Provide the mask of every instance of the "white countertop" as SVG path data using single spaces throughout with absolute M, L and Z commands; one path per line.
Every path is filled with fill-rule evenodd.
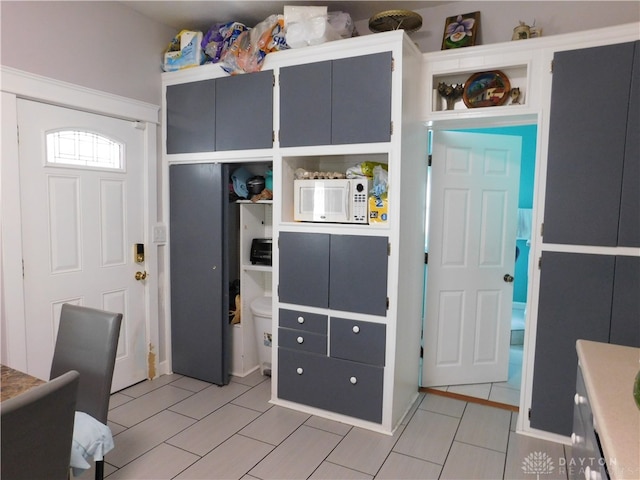
M 583 340 L 578 340 L 576 345 L 578 356 L 595 422 L 596 429 L 598 433 L 611 479 L 619 480 L 623 479 L 636 480 L 640 479 L 640 412 L 633 399 L 633 383 L 640 366 L 640 349 L 629 347 Z

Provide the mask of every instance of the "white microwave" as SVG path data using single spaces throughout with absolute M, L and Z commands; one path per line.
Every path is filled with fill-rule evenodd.
M 365 177 L 356 179 L 312 179 L 294 180 L 294 220 L 299 221 L 337 223 L 345 223 L 368 224 L 368 181 Z

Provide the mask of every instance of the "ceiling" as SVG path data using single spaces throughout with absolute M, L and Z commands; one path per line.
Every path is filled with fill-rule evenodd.
M 250 27 L 254 26 L 272 14 L 277 13 L 281 14 L 285 5 L 326 5 L 329 11 L 341 11 L 349 13 L 353 21 L 366 20 L 375 14 L 385 10 L 396 9 L 416 10 L 451 2 L 437 1 L 372 1 L 362 0 L 340 1 L 281 1 L 247 0 L 241 1 L 229 0 L 207 1 L 193 1 L 189 0 L 177 1 L 151 1 L 121 1 L 121 3 L 158 22 L 179 30 L 183 29 L 198 30 L 205 32 L 214 24 L 231 21 L 238 21 Z

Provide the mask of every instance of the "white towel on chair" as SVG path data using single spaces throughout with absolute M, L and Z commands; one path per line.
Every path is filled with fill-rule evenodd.
M 90 461 L 104 460 L 104 455 L 114 448 L 113 436 L 109 427 L 84 412 L 75 412 L 73 439 L 70 466 L 72 467 L 74 476 L 78 476 L 85 470 L 91 468 Z
M 518 222 L 516 239 L 523 239 L 527 241 L 527 244 L 529 244 L 531 239 L 532 223 L 532 209 L 518 209 Z

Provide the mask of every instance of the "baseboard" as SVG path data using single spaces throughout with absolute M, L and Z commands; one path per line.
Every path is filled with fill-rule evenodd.
M 420 387 L 419 391 L 422 392 L 451 398 L 464 401 L 502 409 L 518 413 L 520 409 L 516 406 L 479 398 L 456 393 L 444 391 L 427 387 Z

